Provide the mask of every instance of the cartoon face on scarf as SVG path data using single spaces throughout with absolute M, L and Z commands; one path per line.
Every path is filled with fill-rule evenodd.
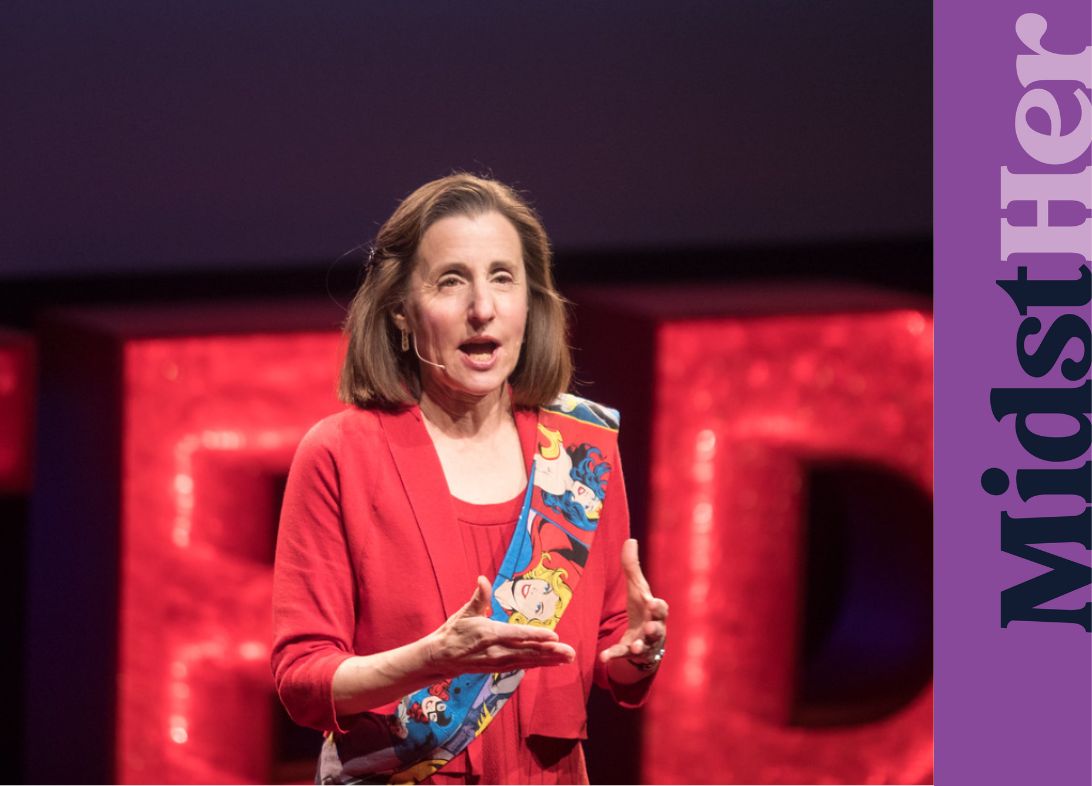
M 429 695 L 410 705 L 407 712 L 408 719 L 420 723 L 435 723 L 440 726 L 445 726 L 452 720 L 447 714 L 447 704 L 440 696 Z
M 600 451 L 586 443 L 568 449 L 561 444 L 559 433 L 540 426 L 539 431 L 547 441 L 535 456 L 535 470 L 534 485 L 541 489 L 543 502 L 554 511 L 560 513 L 574 525 L 585 530 L 593 530 L 601 514 L 606 487 L 606 476 L 610 470 L 610 465 L 604 460 Z
M 583 508 L 588 519 L 593 520 L 598 519 L 603 504 L 602 497 L 591 487 L 578 480 L 574 479 L 569 490 L 572 495 L 574 500 Z
M 550 553 L 543 553 L 537 566 L 531 570 L 510 580 L 502 582 L 494 592 L 494 597 L 509 614 L 509 622 L 550 627 L 555 626 L 572 596 L 572 589 L 566 584 L 567 572 L 564 568 L 550 568 L 545 564 L 552 559 Z

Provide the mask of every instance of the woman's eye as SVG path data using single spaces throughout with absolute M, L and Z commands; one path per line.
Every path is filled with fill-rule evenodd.
M 541 603 L 536 604 L 535 612 L 536 616 L 542 615 L 545 606 Z
M 552 587 L 548 585 L 543 589 L 543 594 L 548 594 L 552 592 Z
M 441 288 L 447 288 L 458 285 L 460 281 L 459 277 L 450 276 L 448 277 L 441 278 L 438 282 L 437 286 Z

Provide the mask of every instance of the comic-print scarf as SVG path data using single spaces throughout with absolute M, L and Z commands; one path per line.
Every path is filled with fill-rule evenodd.
M 565 394 L 539 411 L 538 438 L 520 516 L 493 586 L 491 620 L 555 627 L 571 600 L 587 561 L 605 497 L 610 466 L 605 457 L 612 455 L 617 437 L 618 412 L 569 394 Z M 355 716 L 347 732 L 327 734 L 320 757 L 317 782 L 324 784 L 382 783 L 419 783 L 439 770 L 483 732 L 519 686 L 523 670 L 500 673 L 464 674 L 415 691 L 402 699 L 392 714 L 370 712 Z

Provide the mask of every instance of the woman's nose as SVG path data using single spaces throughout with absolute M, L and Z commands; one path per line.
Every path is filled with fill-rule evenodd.
M 487 286 L 478 285 L 473 288 L 469 310 L 469 314 L 471 321 L 477 324 L 481 324 L 486 323 L 492 320 L 495 314 L 495 306 L 493 298 L 493 294 Z

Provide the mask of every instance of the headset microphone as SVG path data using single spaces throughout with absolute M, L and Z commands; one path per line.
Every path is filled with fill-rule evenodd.
M 416 356 L 421 362 L 439 369 L 446 371 L 446 365 L 435 363 L 422 357 L 418 349 L 416 335 L 417 334 L 411 333 L 414 351 Z

